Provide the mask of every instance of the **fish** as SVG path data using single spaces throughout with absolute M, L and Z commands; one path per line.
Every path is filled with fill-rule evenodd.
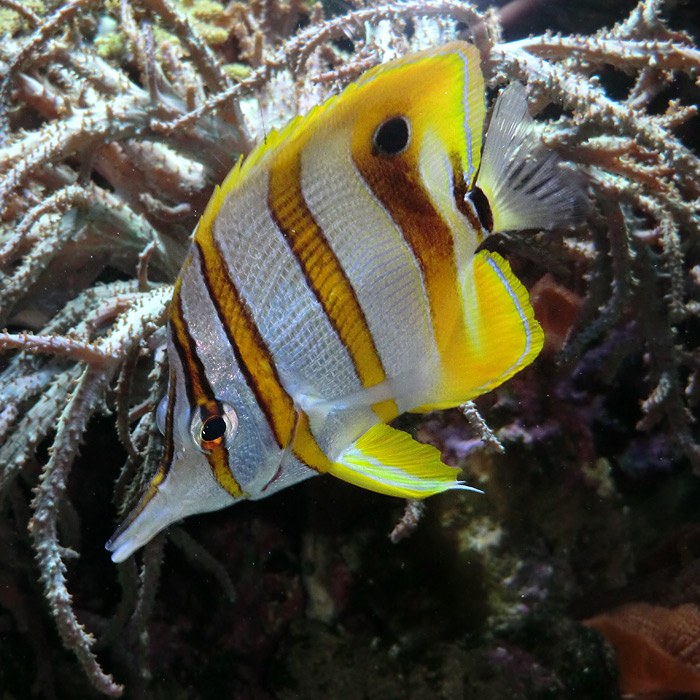
M 192 245 L 174 288 L 167 325 L 168 388 L 156 411 L 156 422 L 165 439 L 161 463 L 143 496 L 106 545 L 116 563 L 124 560 L 170 524 L 192 514 L 217 510 L 245 499 L 258 500 L 318 474 L 329 474 L 358 486 L 390 496 L 420 499 L 451 489 L 477 490 L 460 480 L 460 469 L 444 464 L 438 450 L 389 425 L 398 415 L 456 407 L 497 387 L 533 361 L 543 345 L 543 332 L 533 313 L 526 290 L 503 257 L 480 246 L 487 237 L 498 232 L 571 226 L 585 218 L 587 196 L 581 179 L 541 142 L 528 111 L 524 87 L 518 83 L 505 87 L 495 102 L 487 131 L 485 84 L 476 47 L 457 41 L 396 59 L 371 69 L 340 93 L 266 137 L 217 187 L 195 229 Z

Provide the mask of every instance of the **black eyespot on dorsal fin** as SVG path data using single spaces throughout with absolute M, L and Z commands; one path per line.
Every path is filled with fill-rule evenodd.
M 409 146 L 411 135 L 411 131 L 410 124 L 407 118 L 403 116 L 396 116 L 388 119 L 378 126 L 375 131 L 373 137 L 373 150 L 376 154 L 386 156 L 394 156 L 403 152 Z

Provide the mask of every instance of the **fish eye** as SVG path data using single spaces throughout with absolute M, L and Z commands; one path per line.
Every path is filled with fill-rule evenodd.
M 191 434 L 195 444 L 201 451 L 208 452 L 220 446 L 227 447 L 232 441 L 237 431 L 238 425 L 238 417 L 234 408 L 228 404 L 218 401 L 213 401 L 203 405 L 194 413 L 191 425 Z
M 376 153 L 385 156 L 394 156 L 403 152 L 409 146 L 411 135 L 411 130 L 409 120 L 402 116 L 390 118 L 378 126 L 373 135 L 373 146 Z
M 225 435 L 227 426 L 225 421 L 222 416 L 217 415 L 208 417 L 202 426 L 200 438 L 202 442 L 213 442 L 220 441 Z
M 166 393 L 158 404 L 155 414 L 155 418 L 157 427 L 161 434 L 165 435 L 165 430 L 167 413 L 168 405 L 168 394 Z

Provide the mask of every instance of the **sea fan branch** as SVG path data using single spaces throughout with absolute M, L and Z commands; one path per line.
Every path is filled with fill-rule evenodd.
M 95 639 L 78 621 L 72 607 L 72 598 L 66 587 L 64 552 L 58 543 L 58 500 L 64 492 L 69 471 L 78 449 L 79 441 L 96 406 L 111 379 L 111 372 L 93 368 L 85 368 L 71 398 L 62 412 L 51 456 L 44 470 L 32 505 L 34 511 L 30 524 L 31 532 L 47 600 L 64 644 L 75 653 L 87 675 L 98 690 L 111 697 L 121 696 L 123 688 L 114 682 L 111 676 L 103 672 L 91 649 Z

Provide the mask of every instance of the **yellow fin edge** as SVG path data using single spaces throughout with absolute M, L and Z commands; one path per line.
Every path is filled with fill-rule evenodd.
M 469 84 L 475 82 L 482 85 L 481 89 L 471 90 L 468 96 L 468 107 L 471 121 L 470 130 L 473 139 L 480 142 L 484 110 L 484 105 L 475 101 L 483 92 L 483 82 L 480 71 L 480 61 L 478 51 L 473 45 L 460 41 L 454 41 L 444 45 L 417 53 L 412 53 L 395 60 L 380 64 L 366 72 L 355 82 L 348 85 L 342 92 L 327 99 L 322 103 L 313 107 L 306 115 L 300 115 L 294 118 L 281 129 L 272 129 L 253 149 L 245 158 L 241 157 L 237 163 L 214 193 L 202 218 L 202 225 L 211 225 L 226 195 L 248 176 L 252 170 L 277 150 L 283 143 L 287 148 L 290 142 L 299 137 L 305 139 L 309 138 L 319 117 L 326 112 L 335 107 L 358 89 L 382 74 L 390 72 L 410 64 L 442 56 L 454 58 L 458 53 L 466 57 L 470 75 Z M 472 169 L 476 171 L 479 161 L 479 143 L 473 144 L 474 158 Z

